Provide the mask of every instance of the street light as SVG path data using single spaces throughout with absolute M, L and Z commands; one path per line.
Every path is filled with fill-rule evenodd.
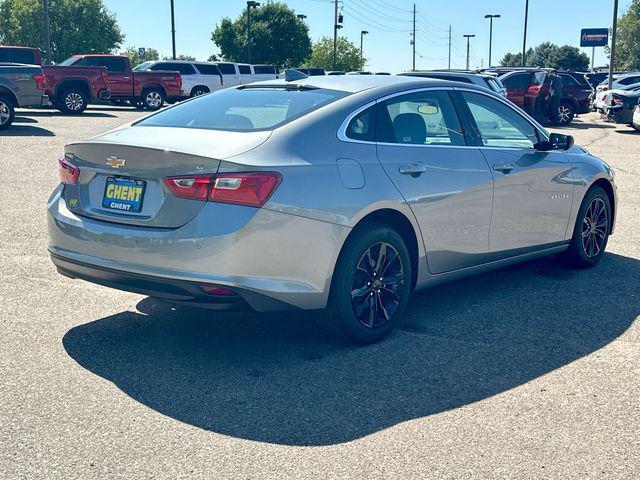
M 470 38 L 474 38 L 476 34 L 470 35 L 471 34 L 466 34 L 462 36 L 467 39 L 467 43 L 466 60 L 466 70 L 469 70 L 470 64 Z
M 495 18 L 499 18 L 502 16 L 498 14 L 488 14 L 483 18 L 487 18 L 490 19 L 490 28 L 489 49 L 489 67 L 491 67 L 492 49 L 492 33 L 493 19 Z
M 247 59 L 248 57 L 247 63 L 251 63 L 251 45 L 252 41 L 251 32 L 251 10 L 260 6 L 260 3 L 252 0 L 248 0 L 247 3 Z
M 526 44 L 527 32 L 528 18 L 529 0 L 526 0 L 525 8 L 524 29 L 523 41 L 522 60 L 521 65 L 522 67 L 526 66 Z
M 360 53 L 361 61 L 363 64 L 362 66 L 364 67 L 363 58 L 363 36 L 368 34 L 369 32 L 365 30 L 362 30 L 360 33 Z

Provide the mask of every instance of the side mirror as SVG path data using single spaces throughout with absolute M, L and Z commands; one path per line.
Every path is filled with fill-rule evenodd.
M 572 148 L 574 144 L 574 137 L 570 135 L 567 135 L 555 133 L 551 133 L 549 142 L 551 145 L 551 149 L 556 150 L 568 150 Z

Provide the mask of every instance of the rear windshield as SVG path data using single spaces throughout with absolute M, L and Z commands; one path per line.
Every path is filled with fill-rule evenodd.
M 346 92 L 325 89 L 297 90 L 282 88 L 256 88 L 224 89 L 175 106 L 140 121 L 137 125 L 235 131 L 252 131 L 272 129 L 348 95 Z
M 0 62 L 4 62 L 26 64 L 32 64 L 36 63 L 34 53 L 32 50 L 24 49 L 0 48 Z

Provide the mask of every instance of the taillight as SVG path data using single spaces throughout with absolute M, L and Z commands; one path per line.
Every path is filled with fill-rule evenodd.
M 33 78 L 36 84 L 37 91 L 38 90 L 45 90 L 46 82 L 46 78 L 44 74 L 42 73 L 35 73 L 37 74 L 33 74 Z
M 79 167 L 75 166 L 69 161 L 65 155 L 58 158 L 59 170 L 59 176 L 61 181 L 66 184 L 77 184 L 79 176 L 80 171 Z
M 209 176 L 170 177 L 164 180 L 165 184 L 176 197 L 189 199 L 258 207 L 263 206 L 271 196 L 282 180 L 282 174 L 275 172 L 248 172 L 244 173 L 228 173 Z
M 177 74 L 175 77 L 175 82 L 180 88 L 182 85 L 182 78 L 180 74 Z

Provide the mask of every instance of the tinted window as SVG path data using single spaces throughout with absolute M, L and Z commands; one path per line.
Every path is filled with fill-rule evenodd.
M 317 68 L 311 68 L 309 69 L 308 70 L 308 75 L 313 76 L 320 76 L 325 75 L 325 71 L 323 69 Z
M 365 141 L 375 141 L 375 123 L 376 107 L 372 106 L 355 116 L 348 125 L 345 133 L 348 138 Z
M 257 65 L 259 66 L 254 66 L 254 70 L 255 74 L 271 74 L 276 75 L 276 70 L 274 66 L 263 66 Z
M 215 75 L 219 76 L 220 74 L 221 73 L 216 65 L 202 64 L 197 64 L 196 67 L 199 70 L 201 74 L 206 75 Z
M 249 65 L 239 65 L 238 68 L 241 75 L 251 75 L 251 69 Z
M 149 69 L 153 62 L 151 61 L 146 61 L 133 68 L 134 71 L 144 71 L 148 69 Z
M 496 100 L 484 95 L 467 92 L 460 92 L 466 101 L 472 116 L 475 125 L 472 125 L 485 147 L 503 147 L 532 148 L 538 141 L 537 132 L 532 124 L 511 108 Z
M 565 74 L 561 74 L 560 77 L 561 77 L 563 86 L 570 86 L 572 87 L 579 86 L 578 82 L 571 76 Z
M 22 49 L 2 48 L 0 51 L 0 62 L 20 63 L 25 64 L 35 64 L 34 52 L 26 49 Z
M 546 77 L 546 73 L 544 72 L 535 72 L 532 77 L 531 80 L 531 86 L 539 86 L 544 84 Z
M 426 91 L 394 97 L 380 104 L 378 112 L 378 122 L 376 136 L 379 142 L 421 145 L 465 145 L 463 133 L 457 115 L 447 92 L 439 91 Z
M 84 57 L 74 64 L 77 66 L 93 66 L 104 67 L 110 72 L 123 72 L 127 71 L 127 65 L 125 59 L 121 57 Z
M 220 63 L 218 64 L 217 64 L 220 71 L 223 75 L 235 75 L 236 73 L 235 67 L 233 64 L 225 63 Z
M 176 71 L 183 75 L 191 75 L 195 74 L 195 70 L 191 64 L 181 63 L 165 62 L 167 63 L 159 63 L 151 67 L 150 70 L 157 71 Z
M 510 90 L 515 89 L 524 89 L 528 88 L 529 84 L 529 74 L 525 73 L 523 74 L 516 74 L 505 77 L 501 79 L 505 87 Z
M 294 90 L 279 88 L 247 88 L 241 89 L 231 88 L 209 94 L 160 112 L 138 123 L 137 125 L 237 131 L 250 131 L 274 128 L 341 98 L 348 94 L 344 92 L 323 89 L 305 90 Z
M 625 85 L 629 85 L 637 83 L 640 83 L 640 77 L 634 77 L 636 76 L 632 77 L 627 77 L 620 80 L 619 81 L 620 84 Z

